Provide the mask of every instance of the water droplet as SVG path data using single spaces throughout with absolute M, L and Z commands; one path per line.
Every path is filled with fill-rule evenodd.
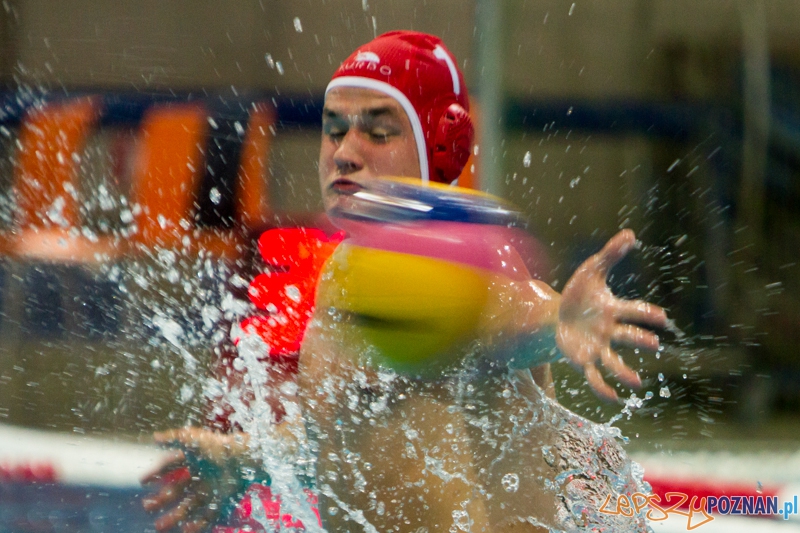
M 581 178 L 579 176 L 570 181 L 570 185 L 569 183 L 570 188 L 575 188 L 579 183 Z
M 471 531 L 471 521 L 468 512 L 464 510 L 453 510 L 452 513 L 453 522 L 453 526 L 450 527 L 449 531 L 454 533 L 460 530 L 466 532 Z
M 551 466 L 555 466 L 556 459 L 555 455 L 552 451 L 552 448 L 549 446 L 542 446 L 542 455 L 546 463 Z
M 661 397 L 665 398 L 669 398 L 671 395 L 671 393 L 668 386 L 665 386 L 660 389 L 659 394 Z
M 209 197 L 212 203 L 216 205 L 220 203 L 222 196 L 220 192 L 216 187 L 212 187 L 209 193 Z
M 571 105 L 568 109 L 567 113 L 566 113 L 568 116 L 572 114 L 573 112 L 573 108 Z
M 290 299 L 296 303 L 299 303 L 301 299 L 301 294 L 299 289 L 294 285 L 288 285 L 285 289 L 285 293 Z
M 527 151 L 524 156 L 523 159 L 523 165 L 525 168 L 529 168 L 531 164 L 531 162 L 532 156 L 530 151 Z
M 664 381 L 664 377 L 663 373 L 659 373 L 658 376 L 658 380 L 659 382 L 663 382 Z
M 681 161 L 681 159 L 677 159 L 668 167 L 667 172 L 670 173 Z
M 171 283 L 177 283 L 180 279 L 180 275 L 177 269 L 172 268 L 168 271 L 166 276 L 168 281 Z
M 504 475 L 501 481 L 502 485 L 507 492 L 516 492 L 519 487 L 519 476 L 514 473 L 509 473 Z
M 188 382 L 181 387 L 180 392 L 180 398 L 179 400 L 181 404 L 184 404 L 191 400 L 194 395 L 194 392 Z
M 568 15 L 571 16 L 572 16 L 573 13 L 575 8 L 576 3 L 572 3 L 572 4 L 569 11 Z
M 207 120 L 212 129 L 216 130 L 217 128 L 218 130 L 218 125 L 214 118 L 210 117 L 209 116 Z
M 294 21 L 294 28 L 296 32 L 301 33 L 302 33 L 303 30 L 300 18 L 299 17 L 295 17 L 293 23 Z
M 645 395 L 645 400 L 649 400 L 653 398 L 654 396 L 653 392 L 652 391 L 648 391 Z
M 273 69 L 275 68 L 275 63 L 271 55 L 272 54 L 267 53 L 266 55 L 265 53 L 265 60 L 269 67 Z
M 277 70 L 280 75 L 282 75 L 284 74 L 284 70 L 282 65 L 280 61 L 279 61 L 275 63 L 276 67 Z

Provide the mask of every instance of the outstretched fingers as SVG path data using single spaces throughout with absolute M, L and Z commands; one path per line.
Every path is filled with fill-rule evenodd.
M 199 533 L 205 530 L 209 523 L 206 519 L 202 519 L 184 522 L 181 526 L 181 533 Z
M 604 381 L 601 373 L 594 363 L 586 363 L 583 368 L 585 377 L 590 386 L 595 392 L 597 396 L 604 400 L 611 402 L 617 401 L 618 397 L 616 391 Z
M 618 354 L 610 348 L 601 349 L 599 356 L 604 367 L 618 380 L 625 385 L 633 388 L 637 388 L 641 386 L 641 380 L 637 372 L 627 366 Z M 605 381 L 601 372 L 593 361 L 583 364 L 583 370 L 587 381 L 591 387 L 600 398 L 610 402 L 614 402 L 618 400 L 617 392 L 609 385 Z
M 188 447 L 196 447 L 199 445 L 200 435 L 202 435 L 202 431 L 197 431 L 198 428 L 178 428 L 154 433 L 153 438 L 156 443 L 162 445 L 180 445 Z
M 199 533 L 203 531 L 218 518 L 219 510 L 217 506 L 212 506 L 206 505 L 201 509 L 196 510 L 195 515 L 191 520 L 185 520 L 181 526 L 181 533 Z
M 173 477 L 177 475 L 181 475 L 179 472 L 183 467 L 185 460 L 185 455 L 183 451 L 179 450 L 171 450 L 156 468 L 143 476 L 140 481 L 144 485 L 160 482 L 171 482 Z
M 594 257 L 603 274 L 607 275 L 608 271 L 629 253 L 636 243 L 635 233 L 629 229 L 624 229 L 614 235 Z
M 619 300 L 617 304 L 618 308 L 617 316 L 623 321 L 627 322 L 644 324 L 649 326 L 662 328 L 667 325 L 667 315 L 665 310 L 660 306 L 640 300 Z
M 630 324 L 617 324 L 614 328 L 611 338 L 612 342 L 635 348 L 640 348 L 655 351 L 659 349 L 660 343 L 658 335 L 646 329 Z
M 143 508 L 148 512 L 155 512 L 174 502 L 184 495 L 187 487 L 191 480 L 191 476 L 187 467 L 182 467 L 166 475 L 162 478 L 163 486 L 155 495 L 148 496 L 142 499 Z
M 630 387 L 637 388 L 641 386 L 641 380 L 638 374 L 632 369 L 625 364 L 623 360 L 615 351 L 606 346 L 601 352 L 601 359 L 603 366 L 609 370 L 620 382 Z
M 169 511 L 158 518 L 154 523 L 155 529 L 159 532 L 165 532 L 169 531 L 177 526 L 182 525 L 187 519 L 192 510 L 198 506 L 198 497 L 195 493 L 184 498 L 179 504 Z
M 224 434 L 203 428 L 189 427 L 154 433 L 154 440 L 163 446 L 177 446 L 197 453 L 210 460 L 219 463 L 233 456 L 244 454 L 248 448 L 248 440 L 247 435 L 242 433 L 230 434 Z

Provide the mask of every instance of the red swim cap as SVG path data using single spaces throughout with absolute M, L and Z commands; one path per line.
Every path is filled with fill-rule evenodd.
M 360 47 L 336 70 L 326 92 L 337 87 L 352 87 L 374 89 L 390 96 L 400 103 L 410 120 L 417 148 L 422 179 L 448 183 L 456 179 L 465 165 L 471 151 L 474 131 L 468 112 L 469 104 L 464 78 L 457 66 L 455 58 L 437 36 L 409 31 L 393 31 L 382 35 Z

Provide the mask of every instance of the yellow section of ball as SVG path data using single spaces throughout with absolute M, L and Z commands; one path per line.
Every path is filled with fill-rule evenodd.
M 342 243 L 328 261 L 319 286 L 317 305 L 324 309 L 334 308 L 347 317 L 347 321 L 366 342 L 376 348 L 382 363 L 400 372 L 422 375 L 431 375 L 452 364 L 452 348 L 475 331 L 486 302 L 490 279 L 489 272 L 461 264 L 428 257 L 369 248 Z

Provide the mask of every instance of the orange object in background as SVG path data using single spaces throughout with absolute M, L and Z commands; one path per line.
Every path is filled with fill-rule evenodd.
M 201 191 L 208 164 L 207 140 L 216 133 L 209 124 L 214 120 L 205 107 L 193 104 L 155 106 L 148 111 L 141 126 L 140 147 L 135 160 L 131 204 L 136 206 L 135 219 L 136 229 L 130 238 L 138 251 L 162 247 L 187 249 L 195 253 L 202 249 L 216 256 L 231 258 L 240 255 L 245 231 L 265 225 L 270 220 L 268 193 L 264 182 L 272 133 L 271 128 L 275 119 L 273 110 L 265 104 L 253 104 L 241 149 L 240 161 L 227 161 L 231 165 L 239 164 L 236 185 L 232 184 L 234 208 L 233 228 L 201 227 L 197 222 Z
M 274 134 L 275 113 L 271 107 L 265 103 L 254 104 L 250 116 L 247 132 L 242 150 L 238 177 L 240 187 L 237 199 L 237 215 L 242 225 L 248 229 L 262 228 L 272 219 L 271 209 L 269 203 L 269 193 L 264 178 L 269 165 L 268 157 L 272 138 Z
M 80 225 L 77 193 L 79 186 L 76 179 L 80 156 L 87 139 L 99 115 L 98 103 L 92 97 L 47 104 L 41 108 L 34 108 L 28 112 L 23 122 L 19 138 L 20 146 L 15 176 L 18 209 L 16 223 L 22 227 L 32 226 L 41 227 L 58 226 L 64 228 Z
M 81 226 L 78 172 L 86 143 L 100 116 L 100 104 L 96 98 L 87 97 L 50 103 L 30 110 L 24 117 L 18 141 L 20 146 L 14 174 L 14 181 L 18 208 L 15 217 L 13 231 L 2 236 L 4 250 L 16 256 L 65 263 L 90 263 L 105 259 L 117 251 L 115 240 L 107 238 L 89 238 L 74 231 Z
M 0 233 L 0 252 L 24 258 L 67 264 L 88 264 L 111 260 L 128 253 L 138 253 L 157 248 L 181 249 L 194 254 L 204 250 L 218 257 L 232 258 L 241 255 L 246 233 L 268 226 L 271 221 L 266 175 L 271 141 L 274 134 L 275 112 L 268 103 L 251 102 L 239 138 L 227 139 L 235 154 L 233 158 L 226 152 L 216 159 L 230 169 L 228 189 L 221 191 L 223 202 L 234 207 L 223 225 L 205 224 L 198 215 L 209 176 L 214 174 L 208 160 L 210 147 L 221 149 L 210 124 L 222 119 L 202 103 L 155 104 L 148 108 L 139 126 L 130 176 L 113 176 L 118 180 L 131 183 L 130 203 L 134 214 L 134 224 L 128 241 L 117 235 L 83 232 L 81 170 L 89 139 L 97 134 L 103 110 L 102 97 L 92 96 L 52 102 L 30 109 L 23 118 L 18 139 L 19 148 L 13 178 L 17 207 L 12 230 Z M 114 170 L 127 174 L 129 166 L 117 165 Z
M 141 143 L 134 165 L 132 203 L 136 208 L 134 219 L 137 228 L 131 236 L 133 242 L 148 248 L 160 247 L 175 248 L 180 247 L 183 236 L 188 235 L 192 227 L 193 207 L 202 176 L 203 162 L 203 151 L 208 124 L 205 109 L 199 105 L 188 105 L 160 106 L 149 110 L 144 118 L 140 133 Z

